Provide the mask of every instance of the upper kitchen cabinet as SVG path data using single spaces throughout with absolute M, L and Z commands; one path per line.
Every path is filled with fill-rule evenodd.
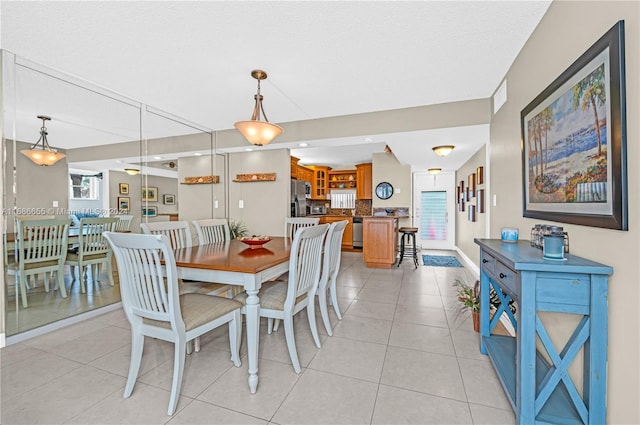
M 314 177 L 312 182 L 312 190 L 311 199 L 327 199 L 327 192 L 328 194 L 327 186 L 328 174 L 331 169 L 330 167 L 322 166 L 313 166 Z
M 291 164 L 291 178 L 294 179 L 298 179 L 298 163 L 299 159 L 295 157 L 291 156 L 290 158 Z
M 298 164 L 297 175 L 298 175 L 297 179 L 300 180 L 307 182 L 312 183 L 314 179 L 314 171 L 306 167 L 299 165 Z
M 357 192 L 357 199 L 372 199 L 372 163 L 365 163 L 356 165 Z

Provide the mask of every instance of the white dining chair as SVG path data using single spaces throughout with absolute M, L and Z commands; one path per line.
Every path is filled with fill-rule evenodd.
M 226 219 L 202 219 L 192 221 L 198 237 L 199 244 L 204 244 L 225 241 L 230 239 L 230 232 L 228 223 Z
M 192 246 L 192 237 L 190 227 L 188 221 L 169 221 L 167 222 L 157 222 L 143 223 L 140 225 L 144 234 L 162 234 L 168 237 L 172 249 L 178 249 Z
M 81 218 L 80 223 L 78 237 L 78 246 L 70 250 L 67 254 L 66 262 L 71 268 L 72 282 L 75 281 L 75 269 L 78 268 L 78 279 L 80 283 L 82 293 L 86 292 L 86 282 L 88 274 L 88 268 L 91 268 L 92 281 L 94 284 L 99 281 L 99 266 L 106 266 L 106 270 L 107 276 L 110 286 L 114 286 L 112 266 L 112 251 L 109 245 L 103 236 L 103 232 L 109 231 L 113 230 L 118 219 L 114 217 L 93 217 L 91 218 Z
M 119 219 L 118 220 L 115 225 L 115 227 L 114 231 L 119 232 L 126 232 L 130 231 L 133 215 L 117 215 L 119 216 L 114 216 Z
M 329 336 L 332 336 L 332 329 L 328 313 L 328 306 L 327 295 L 329 295 L 331 303 L 338 319 L 342 321 L 342 316 L 339 307 L 337 298 L 336 279 L 340 269 L 342 240 L 345 229 L 349 222 L 348 220 L 331 223 L 325 241 L 323 248 L 323 265 L 317 293 L 318 295 L 321 314 L 325 328 Z
M 286 341 L 290 357 L 295 372 L 299 374 L 301 370 L 296 347 L 293 322 L 294 315 L 306 308 L 309 323 L 315 344 L 320 349 L 320 342 L 315 319 L 315 296 L 319 282 L 322 263 L 322 250 L 324 238 L 329 227 L 328 224 L 309 227 L 304 227 L 297 230 L 291 245 L 288 277 L 287 281 L 275 281 L 267 283 L 261 288 L 258 295 L 260 299 L 260 316 L 267 318 L 269 323 L 268 328 L 270 333 L 274 319 L 282 320 L 284 324 Z M 247 296 L 246 291 L 235 297 L 245 305 Z
M 67 295 L 64 280 L 64 267 L 67 251 L 68 233 L 71 219 L 29 219 L 27 220 L 17 220 L 16 247 L 14 261 L 8 258 L 7 273 L 16 277 L 16 294 L 20 292 L 24 309 L 28 307 L 27 294 L 27 282 L 28 276 L 45 273 L 45 290 L 49 292 L 49 283 L 46 277 L 46 272 L 56 272 L 57 282 L 56 287 L 65 299 Z
M 284 225 L 284 237 L 293 238 L 297 230 L 302 227 L 314 226 L 319 224 L 320 219 L 317 217 L 313 218 L 309 217 L 286 217 Z
M 231 359 L 236 368 L 241 365 L 239 353 L 241 337 L 242 321 L 240 313 L 241 303 L 232 299 L 192 293 L 179 294 L 175 258 L 168 239 L 165 235 L 148 235 L 105 232 L 104 235 L 111 245 L 115 254 L 119 277 L 122 305 L 131 327 L 132 339 L 130 363 L 126 386 L 124 392 L 124 398 L 128 398 L 133 392 L 142 359 L 145 335 L 174 343 L 174 356 L 173 375 L 168 410 L 169 416 L 175 412 L 180 392 L 184 367 L 187 342 L 227 323 L 229 332 Z

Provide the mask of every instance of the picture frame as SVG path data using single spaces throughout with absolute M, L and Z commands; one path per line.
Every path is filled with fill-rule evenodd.
M 142 206 L 142 216 L 147 217 L 153 217 L 157 216 L 158 212 L 158 207 L 156 206 Z
M 128 212 L 130 209 L 130 197 L 118 197 L 117 200 L 118 206 L 118 210 L 121 211 Z
M 468 197 L 467 199 L 469 200 L 474 197 L 475 197 L 476 183 L 476 175 L 477 174 L 473 173 L 468 176 Z
M 158 188 L 156 187 L 147 187 L 143 186 L 142 189 L 142 201 L 153 202 L 157 202 L 158 200 Z
M 475 222 L 476 220 L 476 206 L 474 205 L 469 205 L 468 208 L 468 220 L 472 222 Z
M 530 103 L 521 111 L 523 216 L 553 221 L 628 231 L 626 136 L 626 103 L 625 80 L 624 21 L 619 21 Z
M 485 190 L 483 189 L 477 189 L 476 194 L 476 209 L 477 213 L 484 213 L 485 211 Z
M 119 194 L 124 195 L 128 195 L 129 193 L 129 184 L 127 183 L 119 183 Z
M 168 205 L 175 205 L 175 195 L 173 194 L 164 194 L 163 197 L 163 204 Z

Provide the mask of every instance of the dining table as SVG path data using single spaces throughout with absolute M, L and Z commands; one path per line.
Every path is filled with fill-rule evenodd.
M 258 360 L 260 316 L 260 301 L 258 295 L 262 283 L 274 279 L 288 271 L 291 242 L 290 238 L 280 237 L 272 237 L 270 241 L 262 245 L 250 246 L 236 239 L 213 243 L 193 246 L 174 250 L 178 278 L 197 281 L 228 284 L 242 286 L 247 294 L 245 307 L 246 311 L 246 324 L 248 359 L 248 382 L 250 391 L 253 395 L 257 390 L 258 384 Z

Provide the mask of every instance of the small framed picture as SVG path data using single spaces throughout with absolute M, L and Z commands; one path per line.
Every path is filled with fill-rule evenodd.
M 163 204 L 168 205 L 175 205 L 175 195 L 171 194 L 164 194 L 163 197 Z
M 124 211 L 128 212 L 130 209 L 130 197 L 119 197 L 117 198 L 118 204 L 118 210 L 120 211 Z
M 155 202 L 159 201 L 158 200 L 158 188 L 156 187 L 142 187 L 142 201 Z
M 158 207 L 154 206 L 143 206 L 142 209 L 142 215 L 148 217 L 153 217 L 157 216 L 158 211 Z
M 119 194 L 126 195 L 130 194 L 129 193 L 129 184 L 125 183 L 120 183 L 119 186 Z

